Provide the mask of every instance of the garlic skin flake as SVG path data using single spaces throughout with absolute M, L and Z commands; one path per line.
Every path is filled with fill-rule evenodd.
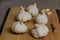
M 32 14 L 32 16 L 36 16 L 38 13 L 38 9 L 36 5 L 36 3 L 32 4 L 34 5 L 29 5 L 27 9 L 30 14 Z
M 40 24 L 36 24 L 37 28 L 35 29 L 33 29 L 32 28 L 31 33 L 35 38 L 38 38 L 46 36 L 48 34 L 49 30 L 46 25 Z
M 48 23 L 48 19 L 47 15 L 43 14 L 38 14 L 36 17 L 36 21 L 37 23 L 46 24 Z
M 20 12 L 17 17 L 17 20 L 21 21 L 22 20 L 24 22 L 28 21 L 29 19 L 30 21 L 32 17 L 30 13 L 26 11 L 25 11 L 23 7 L 19 7 L 21 8 Z
M 28 28 L 27 27 L 24 23 L 17 22 L 13 23 L 13 24 L 11 28 L 12 31 L 16 33 L 23 33 L 27 32 Z

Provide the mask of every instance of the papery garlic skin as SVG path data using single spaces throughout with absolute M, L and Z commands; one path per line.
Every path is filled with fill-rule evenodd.
M 21 19 L 24 23 L 25 22 L 29 20 L 31 20 L 32 17 L 30 13 L 25 11 L 24 8 L 21 7 L 20 13 L 18 14 L 17 19 L 17 20 L 21 21 Z
M 48 19 L 47 15 L 43 14 L 38 14 L 36 17 L 36 21 L 37 23 L 46 24 L 48 23 Z
M 13 24 L 11 28 L 12 31 L 16 33 L 23 33 L 27 32 L 28 28 L 27 27 L 24 23 L 17 22 L 13 23 Z
M 32 28 L 31 33 L 35 38 L 38 38 L 46 36 L 48 34 L 49 30 L 46 25 L 40 24 L 36 24 L 37 28 L 35 29 L 33 29 Z
M 29 5 L 27 9 L 29 13 L 33 15 L 34 16 L 36 16 L 38 13 L 38 9 L 36 5 L 36 3 L 32 4 L 34 5 Z

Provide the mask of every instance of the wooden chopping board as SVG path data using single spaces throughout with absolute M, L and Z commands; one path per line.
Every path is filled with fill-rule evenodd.
M 49 16 L 48 17 L 49 21 L 47 25 L 49 29 L 49 31 L 48 35 L 42 38 L 37 39 L 32 37 L 29 33 L 23 34 L 15 34 L 10 31 L 10 28 L 13 23 L 17 21 L 15 19 L 20 10 L 19 7 L 14 7 L 12 8 L 11 8 L 8 16 L 3 29 L 0 39 L 1 37 L 1 40 L 60 40 L 60 27 L 58 19 L 56 12 L 56 10 L 52 8 L 50 8 L 50 11 L 53 13 Z M 28 28 L 29 28 L 31 29 L 32 23 L 33 25 L 32 21 L 30 21 L 24 24 L 27 24 Z M 54 32 L 52 32 L 51 23 L 50 23 L 51 21 L 55 29 Z M 30 22 L 31 22 L 31 23 L 30 24 Z

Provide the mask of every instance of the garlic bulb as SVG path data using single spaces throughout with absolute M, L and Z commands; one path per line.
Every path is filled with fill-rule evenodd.
M 34 16 L 36 16 L 38 13 L 38 8 L 36 7 L 36 3 L 32 4 L 34 5 L 29 5 L 27 9 L 29 13 L 30 13 Z
M 22 23 L 18 22 L 17 22 L 13 23 L 13 24 L 11 28 L 12 31 L 16 33 L 23 33 L 27 32 L 28 28 L 27 27 L 22 21 Z
M 31 30 L 31 34 L 36 38 L 43 37 L 47 35 L 49 31 L 49 30 L 46 25 L 40 24 L 36 24 L 36 26 L 37 28 Z
M 45 9 L 41 10 L 41 12 L 43 14 L 38 14 L 36 17 L 36 22 L 38 23 L 47 24 L 48 22 L 48 17 L 47 17 Z
M 46 24 L 48 23 L 48 18 L 46 14 L 45 13 L 43 14 L 38 14 L 36 17 L 36 21 L 37 23 Z
M 32 17 L 30 13 L 25 11 L 23 7 L 21 6 L 19 7 L 21 8 L 20 12 L 17 17 L 17 20 L 22 20 L 24 22 L 28 21 L 29 19 L 30 21 Z
M 46 15 L 42 14 L 43 15 L 39 14 L 38 14 L 36 18 L 36 22 L 38 23 L 47 24 L 48 23 L 48 19 Z

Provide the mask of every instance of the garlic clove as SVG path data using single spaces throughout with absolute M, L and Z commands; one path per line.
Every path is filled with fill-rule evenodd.
M 29 5 L 27 9 L 30 14 L 32 14 L 32 16 L 36 16 L 38 13 L 38 8 L 36 7 L 36 3 L 32 4 L 34 5 Z
M 48 13 L 47 11 L 47 15 L 51 15 L 53 13 L 49 11 Z
M 28 28 L 27 27 L 24 23 L 21 24 L 20 22 L 17 22 L 13 23 L 13 24 L 11 28 L 12 31 L 16 33 L 23 33 L 27 32 Z
M 49 10 L 51 9 L 46 9 L 47 15 L 51 15 L 53 13 Z
M 51 9 L 46 9 L 46 12 L 49 12 L 50 10 Z
M 40 15 L 42 14 L 38 14 L 36 17 L 36 21 L 37 23 L 46 24 L 48 23 L 48 19 L 47 15 L 44 14 Z
M 21 21 L 21 19 L 24 23 L 25 22 L 29 20 L 31 20 L 32 17 L 30 13 L 24 10 L 24 9 L 21 5 L 21 9 L 20 12 L 17 17 L 17 20 Z

